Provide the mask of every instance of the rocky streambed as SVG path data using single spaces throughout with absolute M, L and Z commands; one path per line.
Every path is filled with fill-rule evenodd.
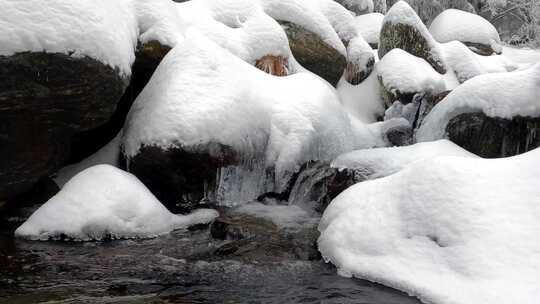
M 193 227 L 188 230 L 178 230 L 154 239 L 136 240 L 114 240 L 99 242 L 36 242 L 13 239 L 12 232 L 19 220 L 13 213 L 2 229 L 0 237 L 0 303 L 244 303 L 338 303 L 403 304 L 420 302 L 402 293 L 383 286 L 365 281 L 337 276 L 334 266 L 324 263 L 316 248 L 318 218 L 304 213 L 294 206 L 268 206 L 256 203 L 250 207 L 233 210 L 221 210 L 221 216 L 210 226 Z

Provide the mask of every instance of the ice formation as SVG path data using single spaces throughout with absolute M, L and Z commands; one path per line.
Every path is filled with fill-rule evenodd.
M 529 117 L 540 117 L 540 111 L 540 63 L 525 70 L 506 73 L 485 74 L 476 77 L 459 86 L 444 99 L 435 106 L 425 119 L 416 134 L 417 141 L 428 141 L 445 138 L 446 134 L 446 126 L 451 119 L 463 113 L 481 112 L 490 117 L 497 117 L 507 119 L 511 119 L 516 116 Z
M 464 157 L 439 157 L 414 163 L 397 173 L 384 178 L 356 184 L 338 196 L 326 210 L 319 226 L 321 233 L 319 248 L 324 258 L 334 264 L 343 276 L 353 276 L 384 284 L 420 298 L 425 303 L 449 304 L 488 303 L 510 304 L 517 303 L 535 304 L 540 296 L 538 281 L 540 274 L 540 241 L 537 236 L 540 231 L 540 187 L 540 148 L 516 157 L 492 160 Z
M 174 215 L 167 210 L 135 176 L 109 165 L 99 165 L 87 169 L 78 174 L 66 184 L 59 193 L 52 198 L 31 215 L 29 219 L 14 232 L 17 237 L 36 240 L 60 239 L 65 238 L 84 241 L 108 238 L 145 238 L 158 236 L 179 228 L 185 228 L 190 225 L 209 222 L 218 215 L 214 210 L 199 210 L 189 215 Z

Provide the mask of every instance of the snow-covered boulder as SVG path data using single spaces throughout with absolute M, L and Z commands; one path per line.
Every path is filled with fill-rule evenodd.
M 540 125 L 540 62 L 531 68 L 521 71 L 480 75 L 466 82 L 458 87 L 432 109 L 423 122 L 416 134 L 417 141 L 429 141 L 444 138 L 448 138 L 470 151 L 485 157 L 496 157 L 513 155 L 525 152 L 540 146 L 540 139 L 537 135 Z
M 446 90 L 446 85 L 443 75 L 436 72 L 428 62 L 421 58 L 412 55 L 400 49 L 397 48 L 392 50 L 379 61 L 376 66 L 376 72 L 381 84 L 381 92 L 384 101 L 389 108 L 397 99 L 403 104 L 411 103 L 414 96 L 419 93 L 426 95 L 435 95 Z
M 364 123 L 372 123 L 377 121 L 384 116 L 384 104 L 381 98 L 380 89 L 380 85 L 376 73 L 372 72 L 369 77 L 356 86 L 351 84 L 343 78 L 342 78 L 338 84 L 337 91 L 340 101 L 350 114 Z
M 446 69 L 442 52 L 439 45 L 433 38 L 414 10 L 404 1 L 399 1 L 391 7 L 384 19 L 380 35 L 380 39 L 378 53 L 381 59 L 388 53 L 395 48 L 399 48 L 413 55 L 421 58 L 427 61 L 437 72 L 442 74 L 446 73 Z
M 100 0 L 96 1 L 0 1 L 0 67 L 0 104 L 0 119 L 2 123 L 0 130 L 0 156 L 2 160 L 0 167 L 0 200 L 4 200 L 26 191 L 40 178 L 52 173 L 69 159 L 73 135 L 102 125 L 109 120 L 128 84 L 137 40 L 137 25 L 130 1 L 125 0 L 115 1 Z
M 537 302 L 540 295 L 538 280 L 540 276 L 540 242 L 538 238 L 540 210 L 540 148 L 525 154 L 511 158 L 491 160 L 465 157 L 439 157 L 411 164 L 399 172 L 384 178 L 360 183 L 349 188 L 335 199 L 326 210 L 319 226 L 321 233 L 318 243 L 323 257 L 337 267 L 341 275 L 365 279 L 395 288 L 417 297 L 425 303 L 452 304 L 481 303 L 495 303 L 506 304 L 521 303 L 532 304 Z
M 99 165 L 87 169 L 78 174 L 67 183 L 58 194 L 53 197 L 31 215 L 29 219 L 14 232 L 17 237 L 35 240 L 54 240 L 69 239 L 81 241 L 124 238 L 144 238 L 158 236 L 179 228 L 186 228 L 191 225 L 210 222 L 217 216 L 217 212 L 213 210 L 199 210 L 187 216 L 176 215 L 169 212 L 135 176 L 109 165 Z
M 448 140 L 438 140 L 438 141 L 419 143 L 410 146 L 400 147 L 389 147 L 359 150 L 347 153 L 341 155 L 332 162 L 331 167 L 341 170 L 350 170 L 354 171 L 365 179 L 374 179 L 388 176 L 400 171 L 409 165 L 415 162 L 422 161 L 441 156 L 478 157 L 467 151 Z
M 440 13 L 447 9 L 457 9 L 468 12 L 472 13 L 476 13 L 475 7 L 471 3 L 477 0 L 410 0 L 404 0 L 416 11 L 420 18 L 424 23 L 429 25 Z M 399 0 L 387 0 L 387 5 L 390 7 Z
M 367 14 L 373 12 L 374 8 L 374 1 L 372 0 L 334 0 L 352 12 L 356 15 L 360 15 Z
M 349 41 L 347 48 L 347 56 L 348 60 L 344 75 L 343 76 L 346 81 L 353 85 L 357 85 L 361 83 L 369 77 L 374 69 L 376 57 L 373 50 L 363 37 L 359 35 Z
M 372 13 L 355 17 L 354 21 L 354 25 L 357 31 L 370 45 L 374 49 L 378 49 L 379 40 L 379 36 L 383 23 L 384 15 L 380 13 Z
M 262 72 L 203 37 L 196 31 L 191 36 L 172 50 L 166 57 L 145 89 L 134 103 L 124 129 L 123 148 L 128 161 L 128 169 L 140 178 L 162 202 L 170 206 L 186 200 L 197 203 L 201 198 L 216 199 L 224 203 L 237 203 L 253 199 L 265 192 L 281 192 L 291 174 L 308 160 L 329 160 L 342 153 L 353 149 L 357 146 L 369 147 L 377 145 L 379 133 L 370 131 L 361 123 L 352 121 L 342 107 L 334 90 L 324 81 L 310 73 L 299 73 L 285 77 L 276 77 Z
M 478 15 L 460 10 L 454 9 L 448 9 L 439 14 L 433 21 L 430 26 L 429 31 L 438 42 L 444 43 L 456 40 L 462 42 L 474 51 L 482 55 L 500 54 L 502 50 L 501 40 L 496 29 L 489 21 Z

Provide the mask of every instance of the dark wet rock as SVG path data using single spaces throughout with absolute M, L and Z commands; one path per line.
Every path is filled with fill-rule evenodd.
M 397 124 L 399 125 L 392 126 L 387 129 L 384 135 L 390 146 L 404 146 L 411 145 L 413 140 L 413 130 L 411 124 Z
M 540 118 L 520 117 L 515 117 L 511 120 L 507 119 L 489 117 L 482 113 L 466 113 L 457 116 L 450 120 L 446 128 L 449 139 L 458 145 L 471 152 L 482 157 L 489 158 L 507 157 L 520 154 L 534 149 L 540 146 Z
M 86 57 L 75 57 L 58 53 L 39 53 L 25 52 L 9 56 L 0 56 L 0 131 L 0 157 L 2 161 L 0 165 L 0 201 L 8 199 L 27 191 L 42 177 L 46 176 L 61 167 L 69 158 L 71 147 L 71 140 L 75 134 L 95 128 L 107 122 L 116 109 L 116 105 L 128 84 L 128 78 L 120 75 L 118 71 L 93 59 Z
M 135 54 L 136 56 L 132 69 L 131 81 L 123 96 L 118 103 L 116 110 L 107 123 L 91 130 L 76 134 L 72 139 L 70 160 L 69 163 L 76 163 L 93 154 L 108 143 L 119 133 L 123 126 L 130 108 L 134 101 L 146 85 L 161 61 L 170 50 L 169 46 L 163 45 L 157 41 L 150 41 L 143 44 L 139 43 Z
M 291 227 L 278 226 L 270 220 L 253 215 L 237 212 L 234 209 L 223 212 L 212 224 L 211 229 L 211 236 L 217 239 L 230 241 L 215 250 L 213 255 L 230 259 L 238 259 L 246 261 L 251 261 L 263 257 L 266 261 L 283 259 L 316 260 L 320 259 L 320 255 L 317 248 L 317 240 L 319 235 L 315 221 L 301 226 Z
M 305 206 L 318 212 L 323 213 L 330 202 L 342 192 L 354 184 L 365 180 L 362 176 L 351 170 L 332 168 L 329 163 L 321 162 L 309 162 L 303 166 L 300 170 L 290 194 L 289 201 L 290 205 L 298 205 Z
M 345 56 L 322 40 L 318 35 L 296 24 L 289 22 L 279 21 L 286 33 L 289 40 L 289 44 L 292 52 L 297 61 L 304 67 L 328 81 L 332 85 L 336 86 L 344 71 L 347 65 L 347 60 Z
M 442 60 L 442 56 L 436 48 L 435 41 L 425 26 L 418 18 L 418 25 L 416 27 L 408 23 L 387 22 L 383 23 L 380 35 L 379 49 L 378 50 L 379 58 L 382 58 L 393 49 L 398 48 L 403 50 L 413 55 L 424 59 L 438 72 L 442 74 L 446 73 L 446 69 Z M 390 9 L 388 15 L 401 13 L 400 11 L 396 12 Z M 404 2 L 398 5 L 406 5 Z M 415 14 L 413 10 L 410 14 Z M 412 10 L 409 6 L 408 9 Z M 399 19 L 399 16 L 395 18 Z
M 441 93 L 433 95 L 429 94 L 415 96 L 418 103 L 418 109 L 414 120 L 412 123 L 413 130 L 417 130 L 421 126 L 424 119 L 438 103 L 444 99 L 451 91 L 446 91 Z
M 211 189 L 215 189 L 218 170 L 221 168 L 238 164 L 240 158 L 237 152 L 230 147 L 217 143 L 212 143 L 204 145 L 184 148 L 177 147 L 166 150 L 155 146 L 143 146 L 137 155 L 127 160 L 128 171 L 136 175 L 165 206 L 174 213 L 185 213 L 197 208 L 202 199 L 213 199 L 207 196 Z

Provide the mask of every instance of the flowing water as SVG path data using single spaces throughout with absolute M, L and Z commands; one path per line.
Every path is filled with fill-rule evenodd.
M 0 303 L 18 304 L 35 303 L 327 303 L 404 304 L 420 302 L 397 291 L 365 281 L 339 277 L 334 267 L 320 260 L 298 259 L 285 255 L 276 254 L 271 250 L 264 249 L 246 259 L 241 254 L 231 255 L 220 249 L 231 240 L 217 240 L 211 237 L 208 227 L 199 227 L 198 230 L 174 232 L 154 239 L 140 240 L 121 240 L 102 242 L 39 242 L 16 240 L 11 235 L 10 229 L 3 228 L 0 237 Z

